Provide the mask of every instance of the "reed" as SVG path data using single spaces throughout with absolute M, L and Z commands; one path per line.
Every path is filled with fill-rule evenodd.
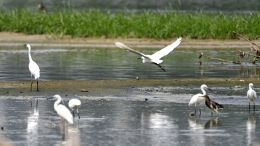
M 0 9 L 0 31 L 16 32 L 28 34 L 52 34 L 60 36 L 68 35 L 72 37 L 91 37 L 114 38 L 120 37 L 127 38 L 145 38 L 164 39 L 173 38 L 181 36 L 185 38 L 200 39 L 237 39 L 238 37 L 231 32 L 235 31 L 251 39 L 258 39 L 260 32 L 259 26 L 260 22 L 260 17 L 259 13 L 247 14 L 225 14 L 219 13 L 215 14 L 211 14 L 200 12 L 195 13 L 181 12 L 171 12 L 167 11 L 163 12 L 157 12 L 145 11 L 137 13 L 138 12 L 132 12 L 128 13 L 123 11 L 117 12 L 103 11 L 95 9 L 77 11 L 73 10 L 58 10 L 48 13 L 31 11 L 28 9 L 22 9 L 18 8 L 18 9 L 6 11 Z

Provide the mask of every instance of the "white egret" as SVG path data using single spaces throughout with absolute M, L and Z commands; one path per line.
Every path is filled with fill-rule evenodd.
M 81 105 L 81 101 L 78 99 L 71 99 L 68 104 L 71 109 L 73 113 L 73 117 L 75 117 L 74 110 L 77 110 L 78 116 L 80 120 L 79 109 L 78 109 Z
M 60 95 L 54 95 L 53 98 L 57 100 L 55 101 L 54 105 L 54 108 L 58 115 L 63 119 L 67 120 L 69 122 L 67 123 L 73 124 L 74 122 L 73 123 L 73 118 L 71 113 L 67 107 L 61 104 L 60 105 L 61 100 L 62 100 Z
M 167 71 L 159 64 L 163 62 L 163 60 L 159 60 L 163 57 L 167 55 L 175 49 L 180 43 L 182 38 L 180 36 L 175 42 L 158 51 L 151 55 L 147 55 L 134 50 L 124 44 L 120 42 L 115 42 L 115 45 L 120 48 L 123 49 L 124 49 L 131 52 L 141 56 L 142 62 L 145 63 L 152 63 L 156 65 L 162 69 L 163 71 Z
M 204 95 L 203 97 L 205 98 L 205 103 L 207 107 L 211 110 L 213 110 L 219 115 L 218 109 L 219 110 L 220 110 L 224 109 L 223 105 L 221 105 L 218 103 L 211 100 L 208 95 Z
M 59 103 L 62 101 L 62 100 L 60 95 L 55 95 L 52 97 L 50 98 L 54 98 L 56 100 L 54 104 L 54 108 L 57 113 L 62 119 L 62 128 L 63 126 L 62 135 L 62 139 L 65 140 L 65 132 L 66 134 L 65 130 L 66 128 L 65 125 L 65 121 L 64 123 L 65 119 L 68 123 L 72 124 L 74 123 L 73 118 L 71 113 L 67 107 Z
M 202 94 L 200 93 L 197 94 L 193 96 L 192 97 L 189 102 L 189 106 L 195 106 L 195 115 L 196 113 L 196 107 L 201 105 L 199 104 L 204 100 L 206 99 L 202 96 L 205 96 L 206 95 L 206 91 L 205 90 L 207 89 L 211 91 L 213 91 L 211 89 L 206 86 L 208 85 L 202 84 L 201 87 Z M 199 106 L 200 113 L 201 115 L 201 110 Z
M 255 100 L 257 97 L 256 93 L 253 89 L 254 86 L 251 82 L 249 85 L 249 90 L 247 91 L 247 95 L 249 102 L 249 112 L 250 110 L 250 102 L 253 102 L 254 104 L 254 112 L 255 110 Z
M 31 48 L 30 44 L 24 44 L 25 47 L 28 48 L 29 65 L 29 70 L 31 74 L 31 78 L 32 78 L 33 75 L 36 81 L 37 79 L 37 91 L 39 91 L 38 86 L 38 80 L 40 77 L 40 70 L 38 65 L 32 60 L 31 53 Z M 31 79 L 31 90 L 29 91 L 33 91 L 32 90 L 33 79 Z

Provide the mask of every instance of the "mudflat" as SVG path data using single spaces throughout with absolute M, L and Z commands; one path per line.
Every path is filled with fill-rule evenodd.
M 52 96 L 55 94 L 59 94 L 63 96 L 74 96 L 74 95 L 90 97 L 104 97 L 108 96 L 113 97 L 127 96 L 130 94 L 135 94 L 133 91 L 137 88 L 152 88 L 161 87 L 159 88 L 168 87 L 200 87 L 201 84 L 206 84 L 211 86 L 209 87 L 233 87 L 238 86 L 247 87 L 249 82 L 254 82 L 256 85 L 260 80 L 255 78 L 241 78 L 243 79 L 235 78 L 206 78 L 204 79 L 165 79 L 161 80 L 157 79 L 151 79 L 129 80 L 75 80 L 53 81 L 39 81 L 39 92 L 36 91 L 36 82 L 33 83 L 33 89 L 31 93 L 30 88 L 30 81 L 5 82 L 0 82 L 1 89 L 0 90 L 1 95 L 6 96 L 18 96 L 20 97 L 35 96 L 39 97 L 44 96 Z M 177 94 L 186 94 L 185 90 L 179 90 Z

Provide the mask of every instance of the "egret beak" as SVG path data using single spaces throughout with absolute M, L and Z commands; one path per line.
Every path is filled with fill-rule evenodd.
M 53 98 L 53 96 L 49 97 L 45 98 L 48 100 L 54 99 Z
M 212 92 L 214 92 L 209 88 L 207 89 Z

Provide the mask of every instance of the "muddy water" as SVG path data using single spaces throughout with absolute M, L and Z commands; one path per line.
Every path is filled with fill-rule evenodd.
M 250 63 L 249 63 L 252 58 L 244 58 L 244 65 L 237 65 L 230 63 L 223 63 L 215 60 L 201 59 L 203 65 L 199 66 L 198 53 L 202 52 L 206 55 L 217 58 L 226 59 L 234 61 L 239 60 L 236 56 L 238 50 L 234 49 L 213 49 L 209 50 L 191 49 L 177 49 L 175 50 L 167 56 L 163 58 L 164 61 L 161 65 L 166 69 L 166 73 L 155 65 L 151 64 L 143 64 L 136 54 L 131 53 L 117 48 L 108 48 L 104 49 L 92 48 L 85 49 L 81 48 L 72 48 L 68 49 L 58 48 L 53 49 L 36 46 L 32 48 L 32 59 L 39 65 L 41 72 L 40 80 L 107 80 L 130 79 L 134 79 L 137 77 L 141 79 L 154 79 L 199 78 L 207 78 L 211 77 L 218 78 L 233 78 L 240 77 L 244 78 L 251 77 L 257 77 L 259 72 L 258 68 Z M 27 50 L 23 48 L 12 47 L 0 49 L 0 77 L 1 81 L 17 81 L 30 80 L 30 73 L 28 67 L 29 60 L 28 57 Z M 148 54 L 152 54 L 159 49 L 136 49 L 139 51 Z
M 224 104 L 225 110 L 221 112 L 220 118 L 214 113 L 212 117 L 210 113 L 203 105 L 201 116 L 189 116 L 193 109 L 187 106 L 187 103 L 179 103 L 168 101 L 164 101 L 155 99 L 145 102 L 143 98 L 101 98 L 82 99 L 83 104 L 80 110 L 81 119 L 75 118 L 75 124 L 69 125 L 66 131 L 66 140 L 62 140 L 61 127 L 61 120 L 54 111 L 53 106 L 54 101 L 42 98 L 38 100 L 38 107 L 36 110 L 36 100 L 32 99 L 32 108 L 30 100 L 22 99 L 0 99 L 0 112 L 1 116 L 0 125 L 3 129 L 0 135 L 10 140 L 11 144 L 20 146 L 35 145 L 100 145 L 178 145 L 247 145 L 259 144 L 260 131 L 258 122 L 260 113 L 257 105 L 257 111 L 249 113 L 247 105 L 234 105 Z

